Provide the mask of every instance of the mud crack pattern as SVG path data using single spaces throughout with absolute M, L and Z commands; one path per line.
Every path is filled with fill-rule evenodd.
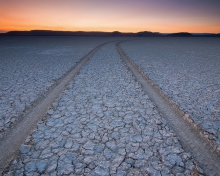
M 149 98 L 143 91 L 139 83 L 135 81 L 132 75 L 123 64 L 116 50 L 114 42 L 105 46 L 97 52 L 70 84 L 67 88 L 54 103 L 52 108 L 48 112 L 48 116 L 38 123 L 32 134 L 28 136 L 25 142 L 21 147 L 20 152 L 16 159 L 4 170 L 4 175 L 72 175 L 168 175 L 183 175 L 198 174 L 203 175 L 203 171 L 197 164 L 188 152 L 184 151 L 174 133 L 168 126 L 165 120 L 162 118 Z

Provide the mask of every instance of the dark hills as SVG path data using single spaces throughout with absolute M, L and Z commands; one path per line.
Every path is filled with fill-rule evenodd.
M 179 32 L 181 33 L 177 33 L 167 34 L 167 36 L 172 37 L 192 37 L 193 35 L 193 34 L 185 32 Z
M 146 31 L 135 33 L 123 33 L 118 31 L 110 32 L 93 32 L 75 31 L 76 32 L 68 31 L 60 31 L 42 30 L 33 30 L 29 31 L 12 31 L 5 33 L 0 33 L 0 36 L 91 36 L 110 37 L 220 37 L 220 33 L 218 34 L 193 34 L 185 32 L 176 33 L 164 34 L 163 33 Z

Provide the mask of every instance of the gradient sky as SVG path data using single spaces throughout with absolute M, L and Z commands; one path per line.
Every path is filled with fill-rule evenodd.
M 51 30 L 84 31 L 114 31 L 129 32 L 148 31 L 168 33 L 173 32 L 213 33 L 220 33 L 220 0 L 0 0 L 0 32 L 4 32 L 14 30 L 32 30 L 36 29 Z

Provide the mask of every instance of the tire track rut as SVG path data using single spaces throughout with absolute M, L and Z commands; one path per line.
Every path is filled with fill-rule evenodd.
M 143 86 L 143 90 L 146 92 L 156 105 L 159 111 L 162 115 L 168 122 L 170 126 L 174 131 L 177 135 L 182 144 L 193 156 L 199 163 L 204 170 L 207 175 L 219 175 L 220 171 L 220 158 L 219 154 L 216 149 L 206 138 L 202 136 L 194 124 L 190 123 L 187 119 L 185 113 L 179 109 L 177 105 L 173 104 L 168 98 L 136 65 L 122 50 L 120 46 L 121 41 L 117 45 L 118 51 L 122 59 L 133 74 L 137 80 Z
M 80 70 L 93 54 L 97 51 L 104 45 L 107 43 L 105 43 L 98 46 L 88 53 L 87 55 L 80 59 L 80 61 L 72 68 L 59 80 L 57 84 L 37 105 L 32 108 L 26 116 L 22 118 L 22 120 L 18 122 L 8 131 L 6 133 L 2 139 L 1 141 L 0 148 L 0 174 L 4 168 L 13 158 L 13 157 L 19 149 L 21 145 L 32 130 L 36 125 L 38 121 L 46 115 L 48 109 L 61 92 L 63 91 L 68 84 Z
M 217 175 L 220 173 L 220 169 L 218 167 L 220 164 L 220 159 L 218 154 L 206 139 L 202 137 L 188 121 L 183 118 L 184 114 L 177 106 L 172 104 L 168 99 L 157 87 L 126 55 L 120 48 L 120 41 L 117 45 L 118 51 L 122 59 L 134 75 L 138 82 L 140 82 L 144 90 L 149 96 L 153 101 L 158 108 L 159 111 L 166 120 L 177 135 L 182 144 L 188 151 L 192 153 L 193 157 L 199 162 L 201 166 L 204 170 L 207 175 Z M 66 73 L 63 79 L 61 79 L 57 86 L 37 105 L 33 108 L 31 112 L 18 124 L 7 133 L 4 138 L 0 145 L 0 171 L 12 160 L 15 153 L 19 150 L 20 146 L 28 135 L 36 125 L 39 120 L 46 115 L 48 109 L 54 101 L 57 96 L 62 92 L 73 78 L 80 70 L 83 66 L 95 52 L 101 48 L 105 43 L 97 47 L 80 60 L 76 66 Z M 99 167 L 97 167 L 97 171 L 101 171 Z M 138 132 L 138 126 L 134 125 L 136 126 Z M 111 108 L 112 104 L 109 105 Z

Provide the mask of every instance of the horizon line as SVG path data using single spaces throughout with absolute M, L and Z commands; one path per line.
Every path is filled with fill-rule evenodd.
M 123 32 L 115 30 L 116 31 L 92 31 L 94 30 L 90 31 L 85 31 L 81 30 L 77 31 L 63 30 L 58 30 L 42 29 L 33 29 L 31 30 L 14 30 L 8 31 L 0 30 L 0 34 L 6 34 L 10 32 L 23 32 L 40 31 L 61 32 L 86 32 L 84 33 L 89 32 L 87 33 L 92 32 L 109 33 L 118 32 L 124 34 L 128 34 L 128 33 L 132 34 L 136 34 L 142 32 L 158 33 L 161 34 L 176 34 L 180 33 L 197 34 L 220 34 L 220 32 L 216 33 L 208 32 L 193 32 L 193 33 L 185 31 L 175 32 L 171 32 L 167 33 L 166 31 L 166 33 L 160 32 L 156 31 L 158 32 L 149 31 L 145 30 L 147 31 L 130 32 Z

